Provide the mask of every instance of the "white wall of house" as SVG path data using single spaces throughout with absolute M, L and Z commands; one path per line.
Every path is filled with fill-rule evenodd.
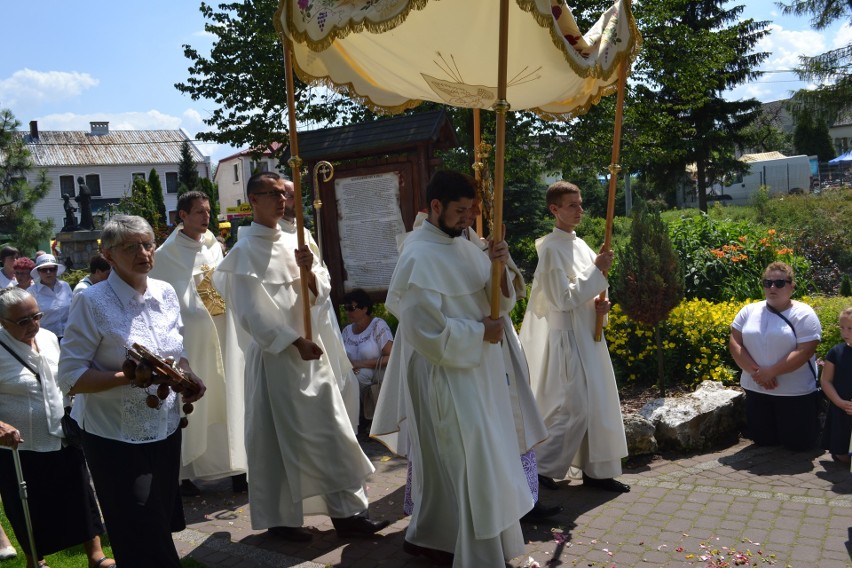
M 92 195 L 93 210 L 98 209 L 98 201 L 109 199 L 117 200 L 129 194 L 133 183 L 134 175 L 143 175 L 146 180 L 152 168 L 156 169 L 163 187 L 164 199 L 168 218 L 172 217 L 170 213 L 176 211 L 178 164 L 147 164 L 149 165 L 89 166 L 59 166 L 47 168 L 47 174 L 51 184 L 51 189 L 47 196 L 35 205 L 34 214 L 40 220 L 53 219 L 55 232 L 59 232 L 64 224 L 65 213 L 62 192 L 63 182 L 68 188 L 69 178 L 73 181 L 73 195 L 77 195 L 78 189 L 77 178 L 97 175 L 100 185 L 100 196 Z M 209 165 L 201 162 L 198 166 L 199 176 L 203 178 L 208 176 Z M 35 168 L 26 175 L 30 183 L 35 183 L 41 169 Z M 79 205 L 72 198 L 71 203 L 75 208 Z M 80 213 L 78 209 L 76 216 L 79 222 Z M 88 183 L 91 191 L 94 184 Z
M 282 174 L 282 170 L 277 169 L 277 160 L 265 157 L 256 162 L 246 154 L 231 157 L 219 162 L 213 182 L 218 186 L 220 208 L 221 216 L 224 217 L 228 207 L 236 207 L 247 202 L 246 191 L 246 185 L 248 180 L 255 171 L 274 171 Z
M 835 126 L 829 129 L 830 136 L 834 145 L 835 151 L 838 156 L 852 149 L 852 123 L 840 126 Z

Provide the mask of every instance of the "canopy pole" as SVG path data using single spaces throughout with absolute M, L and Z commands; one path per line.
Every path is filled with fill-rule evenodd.
M 294 189 L 296 229 L 298 244 L 300 249 L 305 245 L 304 228 L 304 222 L 301 185 L 301 173 L 302 161 L 298 154 L 298 137 L 296 125 L 296 111 L 294 91 L 294 74 L 292 60 L 292 52 L 289 41 L 282 41 L 285 60 L 286 73 L 290 150 L 291 158 L 287 161 L 291 168 Z M 304 335 L 305 339 L 312 340 L 311 310 L 310 294 L 308 282 L 309 274 L 309 269 L 300 266 L 300 280 L 303 308 Z
M 481 129 L 480 108 L 473 108 L 473 136 L 474 164 L 473 166 L 475 179 L 477 183 L 477 187 L 481 189 L 483 177 L 482 175 L 483 159 L 481 152 Z M 476 221 L 476 231 L 479 236 L 483 236 L 483 215 L 481 210 L 477 216 Z
M 503 200 L 505 148 L 505 130 L 506 116 L 510 106 L 507 100 L 508 31 L 509 25 L 509 0 L 500 0 L 497 99 L 494 109 L 496 115 L 495 144 L 496 148 L 495 161 L 493 212 L 493 231 L 491 238 L 495 241 L 501 241 L 504 235 L 503 218 Z M 500 316 L 501 279 L 504 270 L 503 263 L 496 261 L 492 263 L 491 318 L 497 320 Z
M 626 80 L 628 73 L 629 63 L 626 59 L 620 66 L 617 87 L 616 109 L 611 163 L 608 168 L 610 173 L 605 230 L 605 237 L 602 251 L 610 251 L 614 217 L 615 202 L 618 176 L 621 170 L 620 159 L 620 148 L 623 114 L 624 95 L 626 88 Z M 603 321 L 604 315 L 597 313 L 594 334 L 594 341 L 598 342 L 602 341 Z M 606 299 L 606 289 L 600 293 L 599 298 L 602 301 Z M 604 276 L 609 276 L 607 271 Z

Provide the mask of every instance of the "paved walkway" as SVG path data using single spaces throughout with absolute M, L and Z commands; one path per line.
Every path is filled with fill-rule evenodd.
M 514 568 L 528 566 L 597 567 L 602 568 L 708 566 L 852 567 L 852 476 L 822 452 L 792 454 L 779 449 L 759 448 L 746 441 L 717 453 L 656 460 L 627 469 L 621 479 L 633 486 L 630 494 L 616 495 L 582 487 L 579 482 L 562 482 L 559 491 L 541 490 L 541 500 L 547 504 L 559 503 L 566 509 L 550 523 L 524 527 L 528 543 L 525 555 L 509 563 Z M 364 448 L 378 471 L 368 480 L 372 517 L 394 521 L 378 538 L 366 540 L 337 540 L 328 517 L 308 517 L 305 524 L 315 534 L 311 544 L 288 544 L 249 527 L 247 495 L 231 495 L 229 481 L 201 484 L 203 496 L 184 500 L 189 528 L 175 536 L 179 551 L 212 568 L 327 567 L 428 567 L 430 562 L 408 556 L 401 549 L 407 519 L 401 515 L 406 462 L 390 456 L 378 443 L 365 441 Z

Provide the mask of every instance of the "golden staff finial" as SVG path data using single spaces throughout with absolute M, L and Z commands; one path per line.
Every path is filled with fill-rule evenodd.
M 313 204 L 316 216 L 317 238 L 317 243 L 319 248 L 320 262 L 322 262 L 322 242 L 321 219 L 320 211 L 322 204 L 320 197 L 319 174 L 322 173 L 322 182 L 328 182 L 333 178 L 334 172 L 334 167 L 329 161 L 319 161 L 314 165 L 313 172 L 313 177 L 314 199 Z

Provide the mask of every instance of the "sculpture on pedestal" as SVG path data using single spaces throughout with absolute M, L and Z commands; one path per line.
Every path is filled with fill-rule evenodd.
M 77 178 L 77 182 L 79 187 L 78 194 L 75 198 L 80 207 L 80 220 L 78 228 L 82 230 L 94 230 L 95 228 L 91 208 L 91 193 L 82 176 Z
M 78 226 L 77 220 L 75 214 L 77 210 L 70 202 L 70 196 L 67 194 L 63 194 L 62 197 L 64 203 L 63 207 L 65 211 L 65 217 L 64 224 L 62 228 L 62 232 L 71 232 L 77 230 Z

